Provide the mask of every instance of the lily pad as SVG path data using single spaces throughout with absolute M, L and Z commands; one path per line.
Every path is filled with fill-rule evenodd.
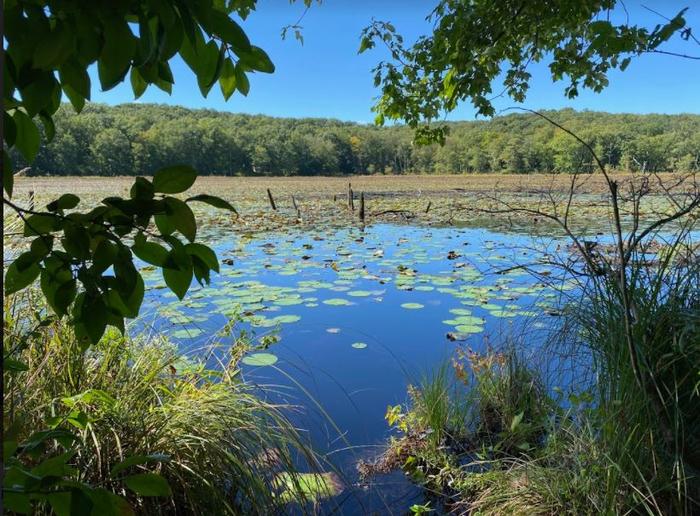
M 273 484 L 281 491 L 279 497 L 286 502 L 293 502 L 298 498 L 297 493 L 301 492 L 310 501 L 317 502 L 325 498 L 329 498 L 337 495 L 341 493 L 343 489 L 342 483 L 336 474 L 332 473 L 301 473 L 293 474 L 284 472 L 277 475 L 274 480 Z
M 274 364 L 278 361 L 278 357 L 272 354 L 268 353 L 254 353 L 244 357 L 241 361 L 245 364 L 251 366 L 270 366 Z
M 363 349 L 367 348 L 367 344 L 362 342 L 355 342 L 357 343 L 353 343 L 351 346 L 356 349 Z
M 273 319 L 276 323 L 293 323 L 298 321 L 302 318 L 301 317 L 297 315 L 280 315 L 282 316 L 278 316 Z
M 199 328 L 193 328 L 191 329 L 182 329 L 171 332 L 170 335 L 171 336 L 178 339 L 195 338 L 205 332 Z
M 324 304 L 334 306 L 346 306 L 351 304 L 351 302 L 346 299 L 342 298 L 333 298 L 322 301 Z
M 424 305 L 419 303 L 405 303 L 401 304 L 401 307 L 405 309 L 420 309 L 424 308 Z
M 367 297 L 373 294 L 372 293 L 371 291 L 359 290 L 355 290 L 347 292 L 347 295 L 354 297 Z
M 462 334 L 475 334 L 480 333 L 485 329 L 481 326 L 475 325 L 469 325 L 463 324 L 455 326 L 456 331 Z

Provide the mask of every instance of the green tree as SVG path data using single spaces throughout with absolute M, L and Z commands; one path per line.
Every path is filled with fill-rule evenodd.
M 111 176 L 124 174 L 124 171 L 132 169 L 133 164 L 132 159 L 131 145 L 126 135 L 121 131 L 115 128 L 107 128 L 96 135 L 95 139 L 90 148 L 91 152 L 95 157 L 95 165 L 104 173 Z
M 683 16 L 685 8 L 666 23 L 650 29 L 633 25 L 628 21 L 614 24 L 608 15 L 619 2 L 615 0 L 549 0 L 534 2 L 519 0 L 475 0 L 469 1 L 441 0 L 428 18 L 434 27 L 432 34 L 420 37 L 411 47 L 405 45 L 392 23 L 376 21 L 364 30 L 359 51 L 363 52 L 381 42 L 388 47 L 393 59 L 380 63 L 375 69 L 375 85 L 381 86 L 382 94 L 375 107 L 377 123 L 383 124 L 385 119 L 402 120 L 415 130 L 418 141 L 444 141 L 448 127 L 428 125 L 455 108 L 460 101 L 470 100 L 480 115 L 494 116 L 492 86 L 497 77 L 503 75 L 503 91 L 518 103 L 525 100 L 530 81 L 529 65 L 551 57 L 550 70 L 553 81 L 566 80 L 565 94 L 571 98 L 576 97 L 582 87 L 598 92 L 607 87 L 609 70 L 626 69 L 632 58 L 646 52 L 663 52 L 662 45 L 678 32 L 687 40 L 691 34 Z

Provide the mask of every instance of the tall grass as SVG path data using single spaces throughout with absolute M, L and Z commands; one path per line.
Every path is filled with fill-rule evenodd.
M 700 394 L 698 387 L 700 376 L 700 264 L 697 256 L 683 255 L 683 249 L 690 249 L 682 238 L 676 238 L 652 263 L 644 246 L 635 251 L 628 268 L 628 288 L 632 317 L 632 343 L 636 352 L 639 374 L 635 374 L 623 321 L 624 307 L 619 281 L 611 275 L 598 278 L 588 286 L 581 305 L 569 315 L 575 320 L 594 361 L 597 427 L 599 443 L 611 463 L 605 486 L 608 507 L 613 507 L 619 492 L 629 493 L 624 502 L 631 510 L 653 514 L 688 514 L 700 508 Z
M 30 297 L 6 299 L 3 343 L 5 357 L 20 361 L 28 367 L 26 371 L 4 374 L 4 428 L 13 427 L 19 441 L 46 427 L 68 428 L 79 435 L 79 443 L 71 460 L 72 480 L 103 488 L 126 498 L 133 509 L 142 514 L 269 514 L 282 510 L 289 501 L 304 501 L 307 492 L 297 474 L 300 465 L 317 472 L 319 464 L 296 429 L 284 418 L 279 407 L 263 401 L 241 380 L 235 355 L 218 370 L 210 370 L 196 360 L 183 357 L 165 340 L 124 337 L 112 331 L 95 347 L 83 350 L 68 325 L 60 321 L 35 325 L 44 314 L 37 307 L 37 299 Z M 127 489 L 112 470 L 116 464 L 131 456 L 159 457 L 159 461 L 149 467 L 167 480 L 172 491 L 171 498 L 140 496 Z M 45 451 L 43 458 L 59 454 L 57 443 Z M 135 465 L 132 471 L 144 471 L 143 466 Z

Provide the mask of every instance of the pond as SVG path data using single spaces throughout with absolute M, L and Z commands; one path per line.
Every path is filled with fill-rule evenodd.
M 537 281 L 534 276 L 512 265 L 534 261 L 546 247 L 560 243 L 557 239 L 539 240 L 520 234 L 469 228 L 377 224 L 364 227 L 329 227 L 325 229 L 291 229 L 253 234 L 240 234 L 212 228 L 204 238 L 213 245 L 224 264 L 209 286 L 193 288 L 183 303 L 164 287 L 159 271 L 146 271 L 145 276 L 149 289 L 140 323 L 151 325 L 155 332 L 166 334 L 186 352 L 203 353 L 214 339 L 222 344 L 211 357 L 212 362 L 232 344 L 233 337 L 216 336 L 231 318 L 237 318 L 232 335 L 245 331 L 262 349 L 253 350 L 242 360 L 245 379 L 265 387 L 268 397 L 300 408 L 289 413 L 298 427 L 306 430 L 317 451 L 337 469 L 347 485 L 341 499 L 331 502 L 346 514 L 405 510 L 413 496 L 418 501 L 421 494 L 397 473 L 368 486 L 357 485 L 356 461 L 375 457 L 391 432 L 384 418 L 387 406 L 405 402 L 407 385 L 449 360 L 458 344 L 480 350 L 509 336 L 526 335 L 534 354 L 556 324 L 560 295 L 574 285 L 562 284 L 555 290 Z

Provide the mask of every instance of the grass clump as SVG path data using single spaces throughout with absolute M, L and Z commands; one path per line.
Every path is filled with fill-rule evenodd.
M 32 309 L 32 299 L 6 301 L 3 344 L 6 367 L 4 373 L 5 482 L 4 489 L 6 507 L 19 512 L 109 514 L 268 514 L 282 509 L 287 503 L 310 501 L 308 483 L 294 467 L 302 463 L 316 471 L 319 465 L 293 426 L 284 418 L 279 407 L 266 402 L 239 378 L 239 352 L 232 353 L 229 361 L 212 371 L 199 361 L 182 357 L 169 342 L 155 338 L 129 338 L 110 331 L 97 346 L 82 349 L 69 326 L 60 321 L 44 318 L 43 311 Z M 282 474 L 285 482 L 276 480 Z
M 672 252 L 659 253 L 657 262 L 649 263 L 648 250 L 641 246 L 633 256 L 628 271 L 627 294 L 630 317 L 629 333 L 625 332 L 625 303 L 618 279 L 611 276 L 600 278 L 589 287 L 585 301 L 570 315 L 585 347 L 592 355 L 597 379 L 593 390 L 596 410 L 593 414 L 597 440 L 613 465 L 606 480 L 607 505 L 612 507 L 619 499 L 616 493 L 625 492 L 624 505 L 640 512 L 671 514 L 688 514 L 700 509 L 700 260 L 696 254 L 688 256 Z M 670 248 L 675 251 L 684 247 L 679 238 Z

